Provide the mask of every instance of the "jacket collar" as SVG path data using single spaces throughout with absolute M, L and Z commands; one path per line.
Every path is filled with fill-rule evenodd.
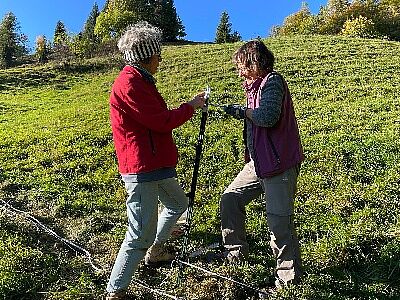
M 138 64 L 129 64 L 129 66 L 135 68 L 144 78 L 146 80 L 153 84 L 157 83 L 156 82 L 156 80 L 153 75 L 141 66 Z

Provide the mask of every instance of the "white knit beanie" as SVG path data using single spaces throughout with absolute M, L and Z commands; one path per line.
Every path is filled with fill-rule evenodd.
M 118 42 L 118 48 L 122 53 L 126 61 L 130 63 L 136 63 L 144 60 L 154 55 L 161 55 L 161 45 L 160 43 L 162 34 L 160 29 L 151 25 L 146 22 L 140 22 L 136 24 L 129 26 Z

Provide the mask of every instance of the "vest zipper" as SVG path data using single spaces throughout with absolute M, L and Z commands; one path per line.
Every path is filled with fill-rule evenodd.
M 280 164 L 280 158 L 276 149 L 272 141 L 271 137 L 267 134 L 268 141 L 269 141 L 274 155 L 277 161 L 277 164 Z

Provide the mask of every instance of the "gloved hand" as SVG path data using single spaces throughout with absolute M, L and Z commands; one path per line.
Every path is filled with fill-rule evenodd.
M 247 108 L 241 105 L 237 104 L 232 104 L 228 105 L 225 105 L 223 108 L 224 112 L 230 115 L 236 119 L 240 120 L 245 118 L 245 112 Z

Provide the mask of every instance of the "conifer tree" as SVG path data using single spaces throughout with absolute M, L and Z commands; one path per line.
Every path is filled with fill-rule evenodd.
M 178 38 L 182 38 L 186 35 L 184 27 L 181 20 L 177 14 L 175 6 L 173 0 L 158 0 L 155 4 L 154 11 L 155 19 L 154 23 L 150 18 L 148 21 L 161 29 L 163 33 L 163 41 L 174 41 Z
M 66 29 L 64 24 L 62 21 L 58 21 L 56 25 L 56 26 L 53 39 L 53 45 L 55 46 L 59 46 L 66 45 L 67 43 L 68 37 Z
M 219 24 L 217 28 L 215 42 L 218 43 L 224 43 L 228 42 L 229 36 L 231 32 L 232 23 L 229 23 L 229 17 L 228 13 L 224 11 L 221 16 Z
M 94 30 L 96 24 L 96 20 L 100 13 L 99 8 L 96 2 L 95 2 L 93 6 L 90 14 L 84 26 L 84 28 L 82 32 L 82 36 L 83 38 L 88 40 L 92 43 L 98 43 L 98 37 L 95 35 Z
M 27 41 L 27 37 L 20 33 L 20 27 L 16 17 L 11 11 L 10 13 L 6 14 L 1 23 L 0 24 L 0 66 L 6 68 L 11 66 L 14 60 L 28 53 L 28 49 L 26 45 Z
M 240 34 L 236 31 L 232 34 L 232 25 L 229 21 L 229 17 L 228 13 L 224 11 L 221 16 L 219 24 L 216 31 L 216 35 L 215 42 L 218 43 L 227 43 L 239 41 L 241 40 L 241 38 Z
M 109 5 L 110 0 L 106 0 L 101 12 L 105 12 L 107 9 Z

